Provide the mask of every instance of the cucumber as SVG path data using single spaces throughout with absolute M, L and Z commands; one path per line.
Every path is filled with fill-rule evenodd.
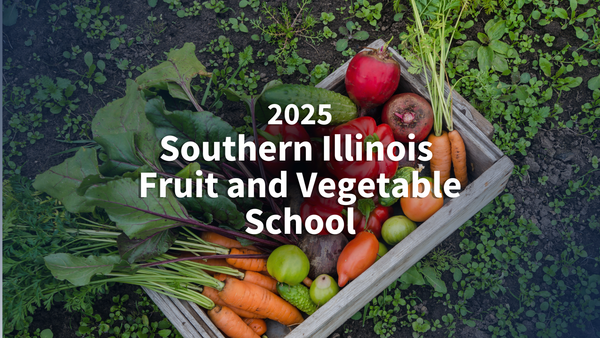
M 267 123 L 275 113 L 275 109 L 267 109 L 272 104 L 276 104 L 280 105 L 282 112 L 279 119 L 284 119 L 284 112 L 287 105 L 294 104 L 298 107 L 300 115 L 300 123 L 309 113 L 309 109 L 300 109 L 304 104 L 311 104 L 314 108 L 314 113 L 311 120 L 324 119 L 318 115 L 319 104 L 330 104 L 331 108 L 327 110 L 331 115 L 332 119 L 329 125 L 338 125 L 349 121 L 358 117 L 358 111 L 356 106 L 350 98 L 335 92 L 325 89 L 302 85 L 288 84 L 284 84 L 269 89 L 263 93 L 257 102 L 256 107 L 256 116 L 259 121 Z
M 394 198 L 391 194 L 392 189 L 397 185 L 393 183 L 393 180 L 400 178 L 404 178 L 409 185 L 412 181 L 412 172 L 416 170 L 412 167 L 408 166 L 409 167 L 403 167 L 398 169 L 395 175 L 391 178 L 389 183 L 385 185 L 384 191 L 390 196 L 388 198 L 384 197 L 379 194 L 379 203 L 383 206 L 387 207 L 391 206 L 399 200 L 399 198 Z
M 310 297 L 309 290 L 308 288 L 301 284 L 293 286 L 284 283 L 278 282 L 277 285 L 277 290 L 280 296 L 285 300 L 297 308 L 301 311 L 311 315 L 317 310 L 318 306 L 314 303 Z

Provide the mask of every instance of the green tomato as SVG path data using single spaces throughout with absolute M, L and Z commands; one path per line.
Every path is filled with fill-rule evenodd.
M 407 217 L 402 215 L 397 215 L 399 216 L 394 216 L 385 221 L 382 227 L 382 237 L 387 244 L 391 245 L 395 245 L 407 236 L 414 230 L 416 229 L 416 224 Z
M 310 296 L 313 302 L 319 306 L 321 306 L 332 298 L 339 292 L 339 288 L 337 282 L 330 276 L 326 274 L 322 274 L 317 277 L 313 282 L 310 288 Z
M 389 251 L 388 250 L 384 243 L 379 242 L 379 248 L 378 255 L 376 259 L 376 261 L 378 260 Z
M 276 279 L 277 281 L 291 285 L 296 285 L 302 282 L 308 275 L 310 267 L 310 263 L 307 257 L 299 247 L 292 245 L 282 245 L 273 251 L 270 255 L 267 261 L 267 269 L 270 275 Z

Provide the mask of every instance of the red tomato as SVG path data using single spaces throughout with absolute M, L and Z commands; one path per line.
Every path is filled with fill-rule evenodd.
M 371 231 L 378 239 L 381 238 L 381 230 L 384 222 L 392 215 L 393 209 L 392 207 L 385 207 L 380 205 L 376 205 L 376 208 L 370 213 L 368 221 L 366 230 Z M 354 213 L 354 228 L 357 234 L 360 232 L 365 231 L 365 217 L 355 206 Z

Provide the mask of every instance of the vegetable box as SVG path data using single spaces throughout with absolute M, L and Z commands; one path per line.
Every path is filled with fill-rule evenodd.
M 273 338 L 326 337 L 362 308 L 375 297 L 476 213 L 502 192 L 513 170 L 513 163 L 490 140 L 494 130 L 492 125 L 463 98 L 454 91 L 453 98 L 453 115 L 455 129 L 459 131 L 465 143 L 470 184 L 463 190 L 458 198 L 448 199 L 443 207 L 356 279 L 343 288 L 338 294 L 297 327 L 291 329 L 271 321 L 267 322 L 269 329 L 266 336 Z M 185 338 L 207 337 L 216 338 L 225 338 L 222 334 L 212 323 L 201 308 L 194 304 L 145 290 Z M 410 64 L 390 47 L 389 50 L 401 66 L 401 79 L 397 92 L 413 92 L 429 99 L 424 75 L 414 75 L 407 72 Z M 345 94 L 344 78 L 349 61 L 321 82 L 318 86 L 324 88 Z M 382 40 L 377 40 L 368 46 L 372 48 L 380 48 L 386 43 Z M 446 84 L 446 92 L 450 88 Z

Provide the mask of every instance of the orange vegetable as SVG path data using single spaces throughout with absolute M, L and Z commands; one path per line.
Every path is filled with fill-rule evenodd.
M 310 288 L 313 282 L 309 277 L 306 277 L 302 282 L 303 284 L 309 288 Z
M 437 198 L 433 195 L 433 184 L 429 181 L 432 188 L 427 196 L 423 198 L 412 197 L 412 191 L 414 188 L 414 182 L 409 185 L 408 190 L 408 197 L 402 197 L 400 200 L 400 204 L 406 217 L 415 222 L 423 222 L 429 218 L 443 206 L 443 197 Z M 420 184 L 419 187 L 419 192 L 424 192 L 424 185 Z
M 227 307 L 223 306 L 215 305 L 215 307 L 209 311 L 207 313 L 212 322 L 226 335 L 233 338 L 259 338 L 261 337 L 252 330 L 237 314 Z
M 241 317 L 248 318 L 265 318 L 265 317 L 254 313 L 236 308 L 229 305 L 221 299 L 218 295 L 218 291 L 213 288 L 204 286 L 203 289 L 202 294 L 213 301 L 217 305 L 230 307 L 229 308 Z
M 454 173 L 455 177 L 459 180 L 462 190 L 468 185 L 467 169 L 466 158 L 466 154 L 464 142 L 459 132 L 456 129 L 448 133 L 448 138 L 451 145 L 451 154 L 452 162 L 454 169 Z
M 242 280 L 262 287 L 276 294 L 278 294 L 276 286 L 277 286 L 277 281 L 274 279 L 253 271 L 246 271 Z M 221 281 L 224 281 L 228 275 L 224 274 L 215 274 L 213 277 Z
M 235 258 L 227 258 L 226 261 L 227 263 L 236 268 L 253 271 L 267 271 L 267 259 L 257 258 L 241 258 L 243 259 Z M 256 254 L 260 254 L 260 252 L 251 250 L 244 248 L 241 249 L 233 248 L 230 252 L 231 255 Z
M 436 136 L 433 134 L 429 135 L 428 140 L 432 145 L 428 148 L 432 153 L 432 157 L 430 161 L 430 168 L 432 173 L 435 171 L 439 171 L 440 175 L 440 181 L 441 187 L 450 178 L 450 174 L 452 162 L 451 153 L 451 147 L 447 132 L 444 130 L 440 136 Z
M 239 248 L 237 249 L 247 248 L 253 250 L 258 250 L 253 246 L 248 246 L 244 247 L 240 242 L 234 239 L 229 238 L 213 232 L 202 232 L 200 236 L 204 241 L 219 245 L 228 248 Z
M 267 330 L 267 327 L 265 321 L 261 319 L 253 319 L 245 318 L 244 321 L 256 334 L 260 335 L 264 334 Z
M 224 289 L 218 293 L 219 297 L 228 304 L 234 307 L 262 315 L 268 318 L 279 322 L 285 325 L 296 325 L 302 323 L 304 319 L 298 309 L 293 306 L 275 294 L 257 285 L 235 279 L 231 277 L 226 277 Z
M 346 245 L 338 258 L 337 264 L 338 280 L 338 284 L 341 288 L 346 285 L 348 281 L 354 279 L 369 268 L 376 260 L 379 249 L 379 243 L 376 237 L 373 233 L 366 231 L 362 231 L 357 234 L 355 238 Z

